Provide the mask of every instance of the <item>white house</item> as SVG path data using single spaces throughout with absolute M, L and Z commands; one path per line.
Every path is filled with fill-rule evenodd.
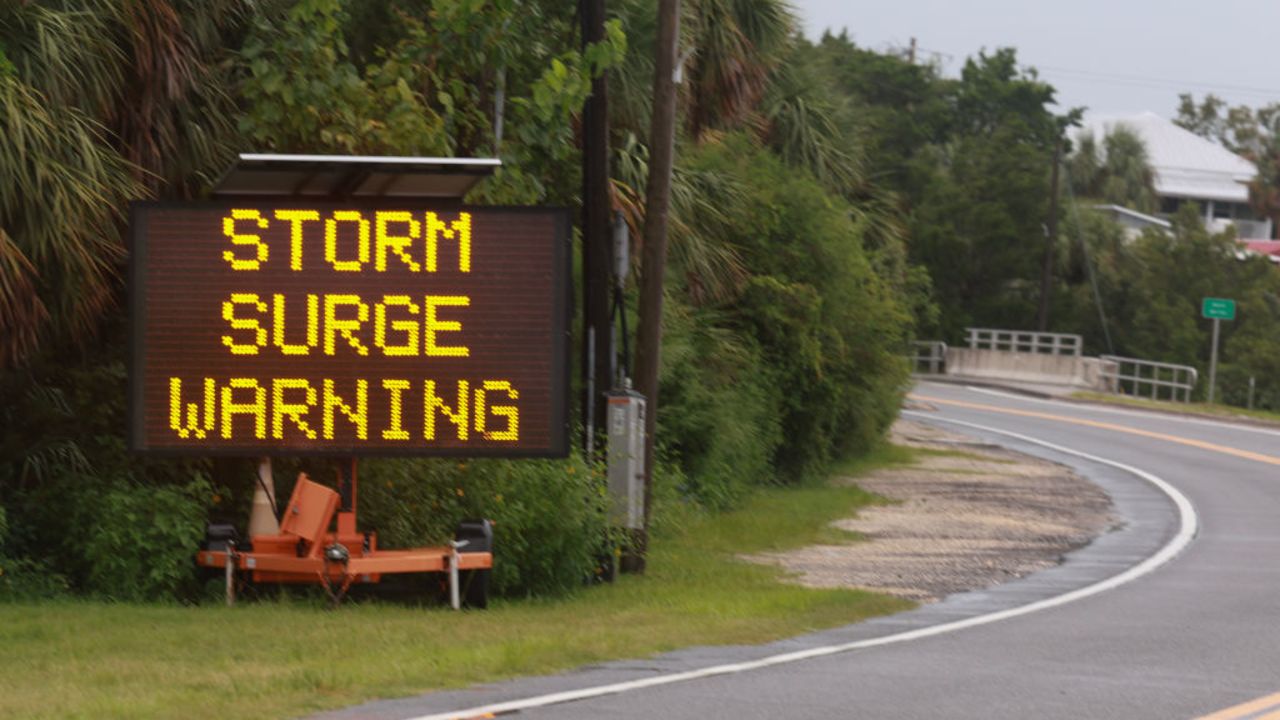
M 1256 169 L 1250 162 L 1211 141 L 1201 137 L 1151 112 L 1124 116 L 1097 115 L 1086 117 L 1081 132 L 1091 131 L 1100 145 L 1104 136 L 1115 126 L 1123 124 L 1136 133 L 1144 142 L 1155 177 L 1155 189 L 1160 201 L 1160 216 L 1172 216 L 1184 202 L 1196 202 L 1204 213 L 1206 226 L 1217 233 L 1234 223 L 1239 239 L 1271 239 L 1271 221 L 1257 216 L 1248 204 L 1248 185 L 1256 176 Z

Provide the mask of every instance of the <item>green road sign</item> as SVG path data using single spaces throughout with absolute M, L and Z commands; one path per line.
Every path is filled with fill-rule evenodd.
M 1235 301 L 1231 299 L 1213 298 L 1204 298 L 1202 304 L 1202 317 L 1209 319 L 1216 319 L 1232 321 L 1235 317 L 1236 307 Z

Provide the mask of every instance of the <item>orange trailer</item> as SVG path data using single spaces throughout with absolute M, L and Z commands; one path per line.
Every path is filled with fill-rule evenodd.
M 234 602 L 236 573 L 244 573 L 255 582 L 316 583 L 322 586 L 336 606 L 354 583 L 379 583 L 383 575 L 403 573 L 446 573 L 453 608 L 464 606 L 479 608 L 486 607 L 489 575 L 492 567 L 492 523 L 487 520 L 463 521 L 454 540 L 449 545 L 402 550 L 378 550 L 375 532 L 361 532 L 357 530 L 355 504 L 355 478 L 352 472 L 349 507 L 340 507 L 344 498 L 335 490 L 310 480 L 305 473 L 300 474 L 289 501 L 283 508 L 279 535 L 252 535 L 248 545 L 238 545 L 233 526 L 211 525 L 203 548 L 196 556 L 201 567 L 225 570 L 228 603 Z

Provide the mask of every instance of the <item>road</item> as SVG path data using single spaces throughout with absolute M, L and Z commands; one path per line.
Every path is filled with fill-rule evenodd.
M 524 718 L 1102 718 L 1280 718 L 1280 431 L 1024 397 L 967 387 L 924 383 L 916 389 L 911 417 L 1073 466 L 1109 491 L 1126 525 L 1068 558 L 1062 566 L 990 590 L 958 595 L 916 611 L 770 645 L 748 648 L 698 648 L 650 660 L 612 664 L 556 677 L 527 679 L 458 693 L 443 693 L 352 709 L 332 717 L 449 718 L 459 711 L 514 709 Z

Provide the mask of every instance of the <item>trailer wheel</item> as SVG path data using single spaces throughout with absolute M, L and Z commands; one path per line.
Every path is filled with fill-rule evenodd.
M 460 598 L 463 607 L 477 609 L 487 609 L 488 592 L 492 571 L 490 567 L 485 569 L 466 570 L 459 572 Z M 463 555 L 469 552 L 493 552 L 493 527 L 490 521 L 483 519 L 468 519 L 460 522 L 455 533 L 455 539 L 468 542 L 460 551 Z
M 490 581 L 491 569 L 461 571 L 460 576 L 460 594 L 463 607 L 475 609 L 487 609 L 488 590 Z

